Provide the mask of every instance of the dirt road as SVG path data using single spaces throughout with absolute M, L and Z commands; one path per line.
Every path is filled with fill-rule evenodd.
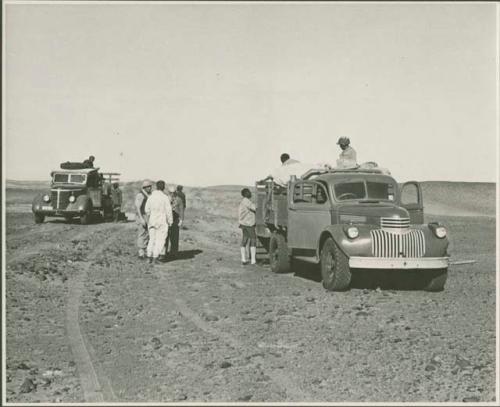
M 7 402 L 185 401 L 189 402 L 356 401 L 495 401 L 495 226 L 493 218 L 440 217 L 452 235 L 451 255 L 456 259 L 476 259 L 476 264 L 451 267 L 444 293 L 366 288 L 362 286 L 337 294 L 323 290 L 317 270 L 299 264 L 293 274 L 273 275 L 262 255 L 258 266 L 239 265 L 239 232 L 232 212 L 223 209 L 234 199 L 211 191 L 192 191 L 186 222 L 188 229 L 181 231 L 181 259 L 152 267 L 135 257 L 135 223 L 68 224 L 56 219 L 35 226 L 29 212 L 7 211 L 6 276 Z

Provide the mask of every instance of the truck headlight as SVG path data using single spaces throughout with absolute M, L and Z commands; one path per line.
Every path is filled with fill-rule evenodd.
M 349 226 L 351 227 L 348 227 L 346 232 L 348 237 L 351 239 L 354 239 L 358 237 L 359 236 L 359 232 L 358 228 L 354 226 Z
M 43 197 L 43 201 L 45 202 L 49 202 L 50 200 L 50 196 L 47 194 L 46 193 Z
M 445 227 L 443 226 L 439 226 L 434 229 L 434 234 L 435 232 L 436 237 L 441 238 L 442 238 L 446 237 L 447 233 L 447 231 Z
M 428 224 L 429 227 L 432 231 L 436 237 L 441 239 L 446 237 L 447 236 L 447 232 L 446 228 L 437 222 L 433 222 Z
M 74 195 L 71 195 L 69 198 L 69 202 L 71 203 L 75 202 L 76 199 Z

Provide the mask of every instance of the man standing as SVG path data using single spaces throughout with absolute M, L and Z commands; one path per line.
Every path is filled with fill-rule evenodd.
M 184 209 L 186 209 L 186 198 L 184 193 L 183 192 L 183 187 L 182 185 L 178 185 L 176 189 L 176 194 L 181 198 L 183 205 Z
M 256 246 L 255 215 L 256 208 L 254 203 L 250 199 L 252 195 L 248 188 L 241 189 L 241 194 L 243 198 L 239 206 L 239 226 L 242 230 L 242 240 L 240 249 L 241 253 L 241 260 L 243 265 L 249 264 L 248 263 L 246 254 L 247 250 L 246 248 L 249 243 L 250 248 L 251 264 L 256 264 Z
M 146 255 L 146 249 L 149 242 L 149 238 L 147 218 L 145 210 L 145 207 L 148 199 L 151 194 L 153 182 L 146 180 L 142 184 L 142 188 L 135 198 L 136 220 L 138 231 L 137 244 L 139 252 L 139 259 L 145 259 Z
M 169 257 L 173 259 L 177 255 L 179 247 L 179 230 L 183 223 L 184 217 L 184 204 L 180 196 L 176 193 L 176 189 L 174 185 L 169 185 L 168 189 L 168 193 L 172 207 L 173 215 L 173 222 L 171 228 L 169 228 L 168 234 L 165 245 L 165 251 L 166 253 L 170 242 L 170 250 Z
M 340 137 L 337 143 L 342 150 L 337 161 L 337 168 L 343 169 L 356 168 L 357 166 L 357 158 L 356 151 L 350 146 L 350 142 L 349 138 L 345 137 Z
M 93 164 L 95 160 L 95 157 L 91 155 L 88 159 L 84 160 L 83 163 L 87 168 L 94 168 L 94 164 Z
M 115 181 L 112 185 L 111 196 L 113 208 L 113 218 L 114 222 L 118 222 L 120 217 L 122 202 L 122 192 L 120 188 L 119 187 L 119 183 Z
M 150 263 L 158 264 L 160 255 L 164 249 L 169 227 L 173 222 L 172 209 L 169 197 L 164 192 L 165 186 L 165 182 L 161 180 L 156 183 L 156 190 L 152 192 L 151 196 L 147 201 L 145 207 L 145 213 L 149 216 L 148 221 L 149 242 L 147 248 L 147 254 Z

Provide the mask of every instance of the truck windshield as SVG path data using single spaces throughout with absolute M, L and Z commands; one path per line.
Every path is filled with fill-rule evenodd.
M 357 181 L 355 182 L 347 182 L 335 184 L 334 189 L 336 199 L 340 201 L 347 200 L 394 200 L 393 184 L 382 182 L 369 182 Z
M 54 174 L 54 182 L 57 183 L 68 183 L 69 181 L 69 174 L 56 174 L 58 173 Z
M 85 183 L 86 179 L 86 175 L 84 174 L 73 174 L 59 173 L 55 173 L 53 178 L 53 182 L 56 183 L 76 183 L 80 184 Z

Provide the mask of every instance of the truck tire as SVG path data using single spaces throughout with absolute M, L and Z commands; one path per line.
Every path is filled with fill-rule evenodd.
M 35 213 L 34 214 L 34 219 L 36 224 L 40 224 L 44 222 L 45 216 L 43 214 Z
M 445 269 L 431 270 L 428 272 L 426 285 L 423 289 L 427 291 L 434 292 L 443 291 L 447 278 L 447 268 L 443 268 Z
M 258 236 L 258 239 L 262 247 L 269 253 L 269 250 L 270 238 L 269 238 Z
M 350 271 L 348 258 L 339 248 L 331 237 L 325 241 L 321 250 L 320 261 L 321 272 L 324 288 L 330 291 L 343 291 L 348 289 L 351 281 L 351 271 Z
M 273 233 L 270 239 L 269 246 L 269 258 L 271 270 L 275 273 L 288 273 L 291 269 L 291 264 L 290 257 L 288 251 L 288 247 L 284 236 L 278 233 Z
M 80 216 L 80 221 L 82 225 L 86 225 L 90 223 L 92 218 L 92 205 L 88 203 L 87 208 Z

